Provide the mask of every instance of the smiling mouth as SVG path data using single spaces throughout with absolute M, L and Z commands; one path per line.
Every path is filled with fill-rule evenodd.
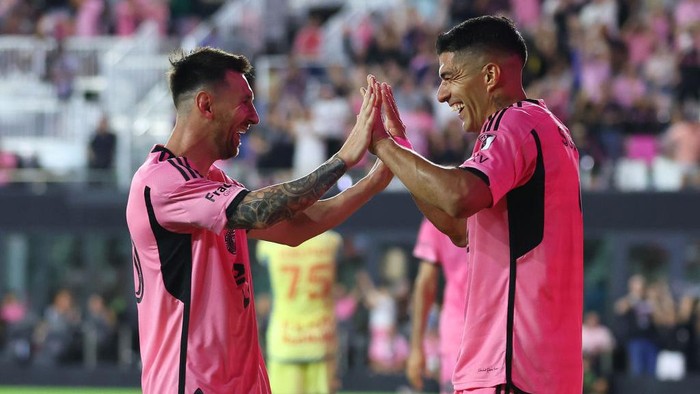
M 460 118 L 465 107 L 465 105 L 460 103 L 457 103 L 450 106 L 450 107 L 452 111 L 457 113 Z

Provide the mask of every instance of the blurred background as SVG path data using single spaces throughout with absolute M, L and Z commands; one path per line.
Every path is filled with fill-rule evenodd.
M 248 56 L 255 66 L 254 91 L 262 122 L 244 137 L 240 157 L 218 164 L 251 189 L 308 173 L 337 150 L 352 127 L 368 72 L 391 84 L 415 150 L 437 163 L 456 164 L 469 157 L 475 137 L 464 134 L 457 116 L 434 98 L 439 82 L 434 44 L 437 34 L 467 18 L 484 14 L 504 14 L 515 20 L 530 47 L 524 76 L 529 97 L 542 99 L 569 127 L 579 149 L 585 223 L 585 302 L 584 347 L 586 393 L 692 393 L 700 381 L 700 0 L 50 0 L 0 0 L 0 385 L 55 387 L 63 386 L 138 387 L 140 366 L 130 241 L 123 214 L 131 176 L 154 144 L 167 142 L 175 115 L 164 75 L 172 49 L 209 45 Z M 339 376 L 345 391 L 411 392 L 403 375 L 410 321 L 410 293 L 419 262 L 411 255 L 421 215 L 398 180 L 339 228 L 345 243 L 335 291 L 340 339 Z M 382 313 L 396 329 L 390 359 L 374 360 L 368 355 L 370 316 Z M 261 330 L 269 312 L 269 282 L 264 267 L 253 261 L 255 292 Z M 362 177 L 374 160 L 369 157 L 339 182 L 334 193 Z M 388 294 L 390 308 L 379 311 L 368 300 L 377 293 Z M 632 298 L 644 300 L 629 311 L 626 304 Z

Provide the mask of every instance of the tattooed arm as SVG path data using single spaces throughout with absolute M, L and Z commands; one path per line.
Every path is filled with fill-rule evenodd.
M 307 176 L 288 182 L 267 187 L 253 191 L 246 195 L 236 208 L 230 213 L 227 224 L 228 228 L 263 229 L 272 226 L 283 220 L 291 218 L 294 214 L 309 207 L 325 194 L 328 189 L 345 173 L 347 167 L 344 161 L 336 156 L 334 156 Z
M 335 227 L 347 219 L 373 196 L 386 188 L 394 175 L 378 159 L 374 166 L 367 175 L 351 187 L 330 198 L 318 201 L 305 210 L 300 212 L 272 227 L 260 230 L 251 230 L 248 234 L 249 238 L 260 239 L 295 246 L 327 230 Z
M 305 210 L 296 214 L 290 219 L 282 222 L 268 229 L 250 231 L 247 235 L 251 238 L 260 239 L 295 246 L 327 230 L 337 226 L 353 214 L 373 196 L 386 188 L 393 175 L 381 161 L 377 160 L 374 166 L 366 176 L 358 181 L 355 185 L 346 189 L 334 196 L 317 202 Z

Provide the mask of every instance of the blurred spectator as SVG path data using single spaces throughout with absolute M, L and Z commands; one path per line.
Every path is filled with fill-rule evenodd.
M 77 59 L 74 54 L 66 50 L 65 45 L 65 40 L 59 39 L 56 43 L 56 48 L 47 55 L 46 64 L 46 68 L 47 72 L 46 79 L 54 85 L 58 98 L 62 100 L 67 100 L 72 96 L 74 88 L 74 81 L 78 70 L 79 64 Z
M 345 140 L 347 132 L 345 127 L 349 120 L 354 121 L 348 99 L 340 94 L 336 87 L 327 82 L 320 85 L 317 99 L 311 109 L 311 120 L 315 135 L 317 135 L 324 141 L 324 155 L 327 159 L 330 154 L 337 151 L 342 145 Z
M 288 120 L 278 105 L 273 105 L 268 110 L 265 122 L 259 126 L 255 133 L 251 133 L 249 143 L 255 152 L 256 160 L 255 168 L 260 171 L 263 178 L 268 177 L 273 177 L 268 184 L 277 183 L 274 178 L 274 174 L 282 172 L 290 172 L 289 176 L 291 176 L 295 146 L 294 137 Z M 280 176 L 286 179 L 286 175 Z
M 679 75 L 679 79 L 677 87 L 677 97 L 681 105 L 689 101 L 693 103 L 697 106 L 700 99 L 700 19 L 696 19 L 694 24 L 690 25 L 687 30 L 679 34 L 680 44 L 679 42 L 680 52 L 678 61 Z M 695 4 L 700 4 L 700 1 L 694 0 Z
M 611 357 L 616 343 L 611 330 L 606 326 L 601 323 L 599 314 L 594 311 L 585 312 L 582 330 L 582 348 L 584 357 L 588 358 L 592 371 L 600 376 L 611 372 Z
M 664 133 L 662 139 L 662 148 L 671 159 L 680 166 L 683 180 L 683 184 L 687 187 L 700 187 L 700 119 L 695 115 L 689 113 L 680 108 L 674 109 L 671 125 Z
M 361 275 L 358 279 L 358 285 L 363 296 L 363 301 L 369 311 L 369 342 L 368 357 L 370 368 L 377 373 L 397 373 L 403 370 L 409 353 L 409 345 L 407 340 L 399 331 L 397 315 L 397 304 L 388 286 L 384 285 L 374 286 L 369 275 Z
M 427 158 L 434 162 L 446 165 L 458 165 L 464 162 L 471 154 L 471 150 L 476 136 L 471 133 L 464 133 L 462 126 L 462 122 L 457 118 L 452 118 L 440 132 L 431 133 L 429 136 Z
M 88 167 L 90 170 L 90 181 L 96 183 L 110 183 L 112 180 L 117 141 L 116 135 L 111 129 L 108 116 L 103 115 L 100 119 L 98 124 L 91 138 L 88 149 Z
M 102 35 L 107 33 L 105 19 L 103 18 L 107 13 L 104 0 L 71 0 L 72 4 L 77 10 L 75 18 L 75 23 L 74 32 L 76 36 L 85 36 L 85 37 Z
M 683 349 L 685 356 L 688 371 L 694 373 L 700 372 L 700 299 L 694 294 L 690 293 L 685 295 L 679 300 L 678 315 L 678 336 L 684 343 Z
M 622 319 L 623 329 L 623 336 L 622 341 L 626 349 L 629 374 L 633 376 L 647 375 L 654 376 L 656 368 L 656 360 L 659 349 L 656 342 L 657 336 L 653 319 L 654 310 L 651 302 L 648 298 L 646 281 L 643 276 L 636 274 L 628 279 L 628 294 L 615 302 L 614 309 L 617 316 Z
M 647 291 L 649 300 L 652 306 L 654 324 L 658 337 L 659 352 L 658 352 L 655 372 L 655 376 L 661 380 L 680 380 L 685 376 L 686 370 L 686 364 L 685 355 L 682 351 L 684 344 L 679 337 L 679 329 L 676 305 L 667 282 L 665 279 L 650 284 Z
M 97 359 L 102 360 L 117 362 L 116 335 L 116 318 L 115 314 L 106 304 L 104 299 L 100 294 L 94 293 L 89 296 L 86 305 L 85 315 L 83 321 L 83 329 L 86 335 L 94 339 L 97 353 Z
M 0 150 L 0 187 L 9 184 L 13 179 L 14 172 L 20 165 L 20 157 L 16 153 L 5 151 Z
M 323 33 L 321 29 L 321 18 L 317 15 L 311 13 L 306 18 L 294 37 L 292 48 L 292 52 L 302 61 L 305 63 L 310 63 L 314 64 L 319 62 L 321 53 L 323 46 Z
M 7 291 L 3 297 L 0 307 L 0 331 L 2 334 L 2 340 L 0 344 L 4 345 L 4 354 L 5 358 L 22 363 L 29 362 L 31 355 L 31 330 L 33 322 L 26 304 L 15 291 Z M 0 346 L 1 350 L 3 346 Z
M 64 288 L 59 290 L 54 296 L 52 304 L 47 307 L 41 320 L 35 329 L 33 338 L 36 349 L 36 355 L 34 360 L 37 364 L 48 365 L 54 365 L 60 363 L 68 363 L 77 361 L 80 356 L 81 346 L 80 335 L 81 313 L 74 301 L 73 295 L 70 290 Z

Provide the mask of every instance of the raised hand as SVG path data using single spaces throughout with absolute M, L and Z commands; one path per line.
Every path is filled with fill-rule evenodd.
M 393 137 L 400 136 L 405 137 L 405 133 L 406 127 L 400 118 L 400 116 L 393 93 L 393 91 L 390 85 L 386 83 L 381 83 L 382 113 L 384 116 L 384 125 L 387 132 Z
M 376 127 L 376 122 L 378 118 L 381 125 L 381 100 L 380 87 L 374 76 L 370 75 L 367 78 L 368 86 L 362 90 L 363 100 L 356 122 L 345 142 L 336 155 L 343 160 L 348 167 L 352 167 L 360 161 L 366 152 L 372 139 L 372 135 L 373 131 Z

